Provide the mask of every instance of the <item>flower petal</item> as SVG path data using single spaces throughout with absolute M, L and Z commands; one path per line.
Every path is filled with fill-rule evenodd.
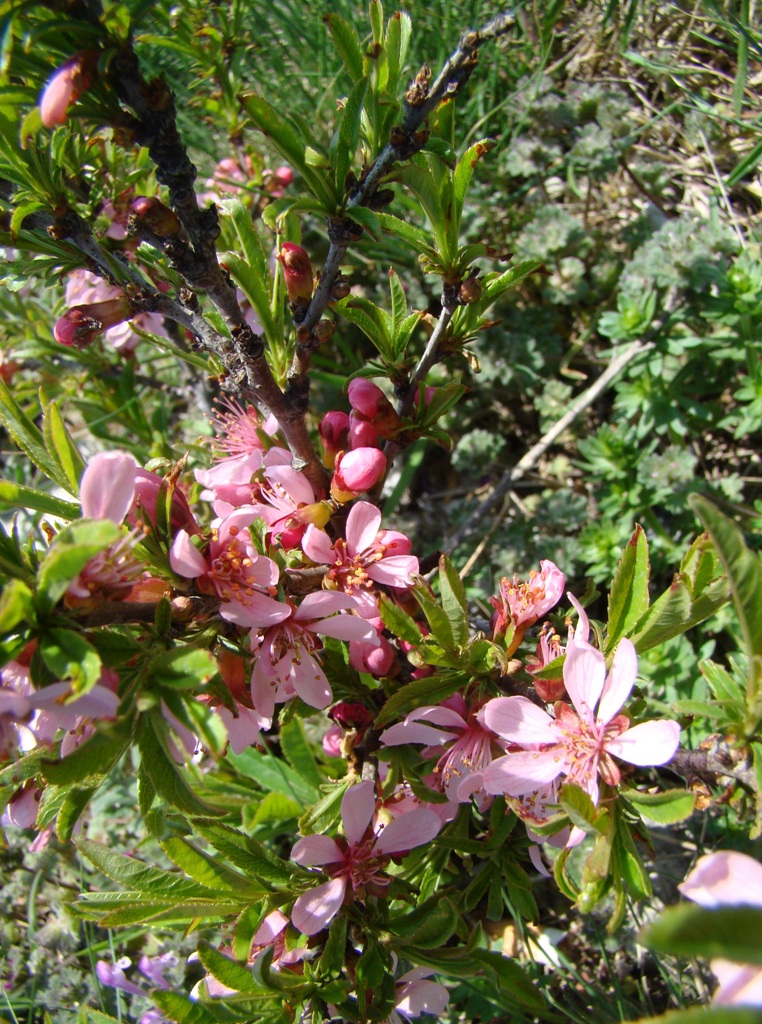
M 607 752 L 632 764 L 643 766 L 662 765 L 671 759 L 679 744 L 680 726 L 674 721 L 651 721 L 636 726 L 627 730 L 619 736 L 606 742 L 605 747 Z
M 289 618 L 292 610 L 290 606 L 265 595 L 256 592 L 246 596 L 246 604 L 238 601 L 231 601 L 220 605 L 220 615 L 227 621 L 249 628 L 263 628 L 275 625 Z
M 595 721 L 594 711 L 603 690 L 606 675 L 604 655 L 587 644 L 573 639 L 568 643 L 563 670 L 564 683 L 574 706 L 581 718 L 590 724 Z
M 607 723 L 616 715 L 627 699 L 634 685 L 637 674 L 637 656 L 634 646 L 631 641 L 625 638 L 620 641 L 614 656 L 611 669 L 605 682 L 597 713 L 598 722 Z
M 369 502 L 361 501 L 355 503 L 352 507 L 347 518 L 346 531 L 347 553 L 353 558 L 359 553 L 370 547 L 376 537 L 381 521 L 381 513 L 379 509 Z
M 555 779 L 564 769 L 564 760 L 557 750 L 541 751 L 520 751 L 506 754 L 492 762 L 482 773 L 482 779 L 485 791 L 491 794 L 507 794 L 513 796 L 521 796 L 534 792 Z
M 209 568 L 206 559 L 195 546 L 186 530 L 182 529 L 177 533 L 170 550 L 170 564 L 173 571 L 184 578 L 196 578 L 206 574 Z
M 762 864 L 750 856 L 734 851 L 722 851 L 702 856 L 683 883 L 678 886 L 682 895 L 707 908 L 743 904 L 762 907 Z
M 404 852 L 426 843 L 433 839 L 438 833 L 442 826 L 442 821 L 436 813 L 426 808 L 413 810 L 394 819 L 389 823 L 377 839 L 374 850 L 378 854 L 392 854 Z
M 387 729 L 380 735 L 380 742 L 387 746 L 396 746 L 409 743 L 421 743 L 431 747 L 453 740 L 453 734 L 421 722 L 406 720 Z
M 718 979 L 719 986 L 714 995 L 713 1001 L 715 1005 L 733 1005 L 762 1006 L 762 970 L 759 966 L 733 963 L 726 960 L 713 960 L 709 963 L 711 969 Z
M 350 786 L 346 791 L 342 799 L 341 808 L 342 821 L 346 838 L 351 847 L 358 845 L 371 821 L 376 808 L 376 801 L 375 784 L 369 780 Z
M 314 524 L 310 523 L 307 528 L 301 542 L 302 549 L 309 559 L 318 564 L 332 564 L 335 558 L 334 548 L 326 532 L 317 528 Z
M 347 885 L 346 877 L 338 876 L 301 895 L 295 902 L 292 910 L 291 919 L 295 927 L 305 935 L 311 936 L 316 934 L 326 927 L 339 911 L 343 903 Z
M 343 863 L 346 858 L 340 847 L 331 837 L 324 835 L 310 835 L 297 840 L 291 852 L 291 860 L 302 866 L 320 866 L 331 864 Z
M 320 709 L 325 708 L 333 698 L 332 689 L 322 669 L 316 659 L 306 651 L 302 651 L 298 661 L 295 657 L 292 664 L 291 680 L 295 691 L 303 701 L 313 707 Z
M 525 697 L 513 696 L 495 698 L 487 703 L 480 712 L 480 717 L 490 730 L 507 741 L 527 746 L 537 744 L 555 743 L 558 738 L 553 720 L 548 713 Z
M 137 463 L 130 453 L 115 451 L 102 453 L 95 456 L 85 470 L 80 483 L 80 498 L 83 515 L 88 518 L 108 519 L 120 525 L 131 506 L 134 495 Z

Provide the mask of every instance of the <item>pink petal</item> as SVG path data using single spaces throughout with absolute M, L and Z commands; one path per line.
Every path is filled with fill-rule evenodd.
M 330 539 L 325 531 L 319 529 L 313 524 L 309 524 L 302 540 L 302 549 L 309 559 L 318 564 L 332 564 L 335 559 L 335 552 Z
M 719 987 L 715 993 L 713 1001 L 715 1005 L 731 1005 L 762 1006 L 762 968 L 754 965 L 737 964 L 724 960 L 714 960 L 710 962 L 711 971 L 718 977 Z
M 413 582 L 412 576 L 419 573 L 419 562 L 417 556 L 399 555 L 386 557 L 374 564 L 368 567 L 367 572 L 371 579 L 380 584 L 401 587 L 407 587 L 412 586 Z
M 722 851 L 702 856 L 683 883 L 678 886 L 684 896 L 708 908 L 743 904 L 762 907 L 762 864 L 748 855 L 732 851 Z
M 295 902 L 292 910 L 291 919 L 294 925 L 299 931 L 308 936 L 315 935 L 328 925 L 342 907 L 347 885 L 347 877 L 339 876 L 301 895 Z
M 313 707 L 320 709 L 327 707 L 333 699 L 332 689 L 322 669 L 316 659 L 308 653 L 303 651 L 298 662 L 294 660 L 291 679 L 296 692 L 303 701 Z
M 632 764 L 640 766 L 650 766 L 664 764 L 672 758 L 679 744 L 680 726 L 674 721 L 651 721 L 636 726 L 627 730 L 616 738 L 606 742 L 605 747 L 607 752 Z
M 490 730 L 509 742 L 525 745 L 555 743 L 558 738 L 554 721 L 547 713 L 525 697 L 514 696 L 495 698 L 487 703 L 481 711 L 480 718 Z
M 442 826 L 442 821 L 435 812 L 425 808 L 411 811 L 392 820 L 385 828 L 375 843 L 374 852 L 378 854 L 391 854 L 404 852 L 431 841 L 438 833 Z
M 447 1007 L 449 1000 L 449 992 L 443 985 L 424 979 L 419 979 L 408 983 L 401 989 L 395 1005 L 400 1012 L 408 1016 L 416 1016 L 425 1013 L 441 1016 Z
M 235 601 L 220 604 L 220 615 L 225 619 L 238 625 L 250 628 L 264 628 L 272 626 L 284 621 L 290 617 L 292 611 L 291 607 L 264 594 L 254 593 L 246 597 L 246 604 Z
M 317 591 L 307 595 L 302 601 L 294 616 L 294 620 L 301 623 L 323 618 L 334 614 L 340 611 L 351 610 L 355 609 L 355 604 L 350 596 L 339 592 Z
M 253 937 L 253 944 L 257 946 L 263 946 L 270 945 L 274 940 L 284 929 L 288 923 L 288 919 L 281 911 L 276 909 L 269 914 L 262 922 Z
M 507 754 L 493 761 L 481 774 L 485 791 L 491 794 L 507 794 L 513 796 L 522 796 L 533 792 L 557 778 L 564 769 L 563 759 L 557 751 L 552 750 L 543 752 L 529 751 L 520 751 Z
M 369 502 L 361 501 L 355 503 L 352 507 L 347 518 L 346 531 L 347 553 L 353 558 L 359 553 L 370 547 L 377 535 L 381 520 L 381 511 Z
M 310 504 L 315 501 L 315 496 L 311 485 L 303 473 L 296 471 L 289 465 L 269 465 L 264 474 L 267 480 L 282 487 L 293 501 L 295 505 Z
M 380 735 L 380 742 L 387 746 L 396 746 L 409 743 L 420 743 L 429 746 L 435 746 L 453 740 L 453 734 L 449 732 L 435 728 L 424 723 L 406 720 L 387 729 Z
M 238 714 L 236 718 L 228 708 L 220 706 L 216 710 L 226 729 L 230 746 L 235 754 L 240 754 L 251 746 L 261 743 L 260 730 L 260 719 L 256 713 L 243 705 L 237 705 Z
M 312 632 L 346 641 L 363 641 L 376 648 L 380 643 L 376 629 L 368 620 L 359 616 L 350 614 L 338 614 L 331 617 L 313 622 L 309 627 Z
M 598 721 L 604 724 L 608 723 L 617 713 L 626 701 L 633 687 L 637 674 L 637 656 L 634 646 L 631 641 L 625 638 L 620 641 L 614 656 L 611 669 L 606 680 L 598 708 L 597 717 Z
M 302 866 L 320 866 L 343 863 L 346 859 L 338 844 L 330 837 L 323 835 L 310 835 L 298 840 L 293 847 L 291 854 L 291 860 Z
M 358 845 L 371 821 L 376 808 L 376 797 L 375 784 L 371 781 L 363 781 L 348 788 L 343 797 L 341 807 L 341 814 L 345 835 L 351 847 Z
M 130 508 L 134 497 L 136 462 L 133 456 L 128 453 L 115 451 L 97 454 L 91 461 L 85 470 L 80 483 L 80 500 L 84 517 L 98 519 L 108 519 L 118 524 L 122 522 Z
M 606 675 L 604 655 L 590 646 L 573 639 L 568 643 L 563 670 L 563 676 L 567 691 L 578 714 L 591 725 L 594 721 L 594 711 L 603 690 Z
M 578 622 L 573 631 L 573 638 L 580 642 L 587 643 L 589 638 L 589 620 L 585 611 L 577 599 L 571 593 L 567 593 L 567 598 L 578 613 Z
M 177 533 L 170 550 L 170 564 L 173 571 L 178 575 L 188 578 L 196 578 L 206 574 L 209 568 L 206 560 L 199 550 L 193 544 L 190 535 L 183 529 Z

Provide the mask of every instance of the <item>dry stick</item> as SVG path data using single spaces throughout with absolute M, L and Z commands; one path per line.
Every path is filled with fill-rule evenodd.
M 347 202 L 347 210 L 367 206 L 383 177 L 397 161 L 408 159 L 422 148 L 424 142 L 415 140 L 414 135 L 431 112 L 445 99 L 454 97 L 470 76 L 477 63 L 479 50 L 482 45 L 505 34 L 514 25 L 514 15 L 506 12 L 497 16 L 481 29 L 464 33 L 455 51 L 448 59 L 436 80 L 423 93 L 420 99 L 415 94 L 416 84 L 407 93 L 402 123 L 395 135 L 395 141 L 387 143 Z M 296 401 L 305 404 L 309 393 L 308 373 L 311 355 L 318 343 L 312 334 L 327 306 L 345 253 L 356 236 L 358 226 L 348 218 L 338 218 L 329 222 L 330 247 L 316 291 L 304 316 L 296 325 L 310 339 L 298 344 L 289 374 L 286 395 L 293 395 Z
M 515 467 L 505 473 L 490 495 L 472 514 L 469 518 L 444 544 L 444 550 L 450 554 L 465 540 L 469 538 L 492 509 L 510 490 L 515 482 L 528 472 L 562 433 L 608 386 L 624 367 L 638 356 L 654 348 L 654 343 L 635 342 L 614 360 L 594 383 L 574 401 L 567 411 L 518 462 Z M 463 575 L 472 565 L 471 559 L 459 574 Z

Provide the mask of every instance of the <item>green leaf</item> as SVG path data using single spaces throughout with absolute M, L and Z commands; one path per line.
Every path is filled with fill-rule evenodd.
M 341 316 L 358 326 L 374 345 L 382 357 L 388 360 L 393 359 L 393 347 L 391 341 L 391 318 L 388 314 L 369 299 L 361 296 L 350 296 L 334 304 L 334 310 Z
M 444 945 L 455 931 L 460 921 L 460 916 L 452 900 L 438 893 L 409 913 L 390 918 L 388 927 L 391 934 L 403 942 L 425 948 L 434 948 Z
M 648 610 L 636 624 L 630 637 L 637 651 L 641 654 L 686 631 L 710 616 L 726 603 L 728 598 L 728 583 L 724 578 L 714 580 L 697 595 L 693 591 L 692 583 L 688 575 L 681 572 L 675 576 L 670 587 L 652 602 Z
M 57 403 L 52 401 L 44 407 L 43 433 L 48 450 L 57 461 L 68 482 L 68 489 L 74 496 L 79 494 L 79 482 L 86 467 L 85 461 L 82 457 L 64 422 Z
M 363 76 L 363 58 L 359 38 L 355 29 L 336 13 L 329 13 L 324 18 L 336 50 L 354 83 L 358 82 Z
M 527 277 L 539 270 L 544 265 L 541 260 L 531 259 L 520 262 L 496 277 L 487 276 L 479 304 L 479 310 L 485 310 L 507 291 L 515 287 Z
M 205 887 L 214 890 L 229 890 L 237 892 L 253 892 L 251 882 L 216 859 L 197 849 L 181 837 L 171 837 L 160 842 L 159 844 L 171 861 L 187 875 Z
M 97 791 L 98 785 L 81 787 L 77 786 L 67 789 L 57 816 L 56 825 L 56 835 L 60 843 L 66 843 L 70 841 L 77 823 Z
M 345 781 L 332 785 L 326 794 L 300 818 L 298 823 L 300 833 L 305 836 L 309 834 L 322 834 L 328 832 L 341 818 L 341 803 L 349 783 Z
M 193 1000 L 183 995 L 170 991 L 157 989 L 152 992 L 151 997 L 163 1014 L 178 1024 L 235 1024 L 252 1019 L 251 1013 L 231 1009 L 218 999 L 204 1000 Z
M 20 623 L 32 625 L 37 621 L 32 592 L 20 579 L 10 579 L 0 594 L 0 633 L 9 633 Z
M 150 712 L 141 716 L 139 721 L 138 740 L 141 757 L 141 763 L 157 794 L 172 806 L 189 815 L 200 815 L 219 814 L 223 812 L 204 801 L 198 796 L 182 775 L 179 767 L 170 753 L 169 742 L 169 727 L 159 712 Z
M 762 908 L 754 906 L 732 906 L 710 909 L 688 904 L 668 909 L 641 933 L 640 942 L 652 950 L 686 957 L 719 958 L 762 966 L 762 944 L 758 941 L 762 931 Z
M 674 824 L 685 820 L 691 816 L 695 806 L 695 795 L 691 792 L 679 789 L 674 789 L 655 793 L 644 793 L 634 790 L 628 791 L 624 794 L 627 800 L 641 816 L 662 825 Z
M 419 253 L 427 256 L 432 259 L 436 259 L 437 254 L 431 243 L 430 237 L 424 230 L 393 215 L 380 212 L 376 214 L 378 221 L 383 229 L 394 235 L 407 243 Z M 539 261 L 535 261 L 540 265 Z
M 316 788 L 302 777 L 298 772 L 283 760 L 270 754 L 264 754 L 252 747 L 239 754 L 228 751 L 227 760 L 241 773 L 255 781 L 257 785 L 266 790 L 282 793 L 298 802 L 304 810 L 317 798 Z
M 461 646 L 468 640 L 469 630 L 466 595 L 462 580 L 447 556 L 443 555 L 439 562 L 439 585 L 443 608 L 450 624 L 453 638 L 456 645 Z
M 43 434 L 17 403 L 4 381 L 0 378 L 0 420 L 17 445 L 24 451 L 35 465 L 48 477 L 68 492 L 76 494 L 77 488 L 72 489 L 69 479 L 56 460 L 47 450 Z
M 67 520 L 80 518 L 81 511 L 78 505 L 40 490 L 0 479 L 0 504 L 5 505 L 12 509 L 23 508 L 32 509 Z
M 72 697 L 79 697 L 85 694 L 97 684 L 102 674 L 102 663 L 96 651 L 81 633 L 58 628 L 50 628 L 40 637 L 38 649 L 43 660 L 57 680 L 62 682 L 71 681 Z
M 130 723 L 124 720 L 115 726 L 103 726 L 104 731 L 96 732 L 62 759 L 57 761 L 46 760 L 42 763 L 41 770 L 46 781 L 58 785 L 66 785 L 77 784 L 92 780 L 103 781 L 122 756 L 127 747 L 131 737 Z
M 202 964 L 210 974 L 228 988 L 238 992 L 251 993 L 261 991 L 249 969 L 226 956 L 202 938 L 198 945 L 198 955 Z
M 622 816 L 618 814 L 611 856 L 611 869 L 614 876 L 622 879 L 624 889 L 633 899 L 642 899 L 651 895 L 653 890 L 649 876 L 634 842 L 629 826 Z
M 255 126 L 267 137 L 286 160 L 300 172 L 308 189 L 319 203 L 327 215 L 336 215 L 340 202 L 327 173 L 316 168 L 308 162 L 308 148 L 300 132 L 291 124 L 279 115 L 274 108 L 261 97 L 253 94 L 242 97 L 243 105 Z
M 635 530 L 624 550 L 613 580 L 609 597 L 606 651 L 611 651 L 622 636 L 626 636 L 648 609 L 649 597 L 648 588 L 650 569 L 647 540 L 641 525 L 636 525 Z
M 446 650 L 451 651 L 456 646 L 450 621 L 445 611 L 432 596 L 426 583 L 419 580 L 413 588 L 412 592 L 424 613 L 434 639 Z
M 281 748 L 286 759 L 304 781 L 314 787 L 315 791 L 313 801 L 318 798 L 320 785 L 324 782 L 305 734 L 304 727 L 300 719 L 295 718 L 281 728 L 280 735 Z
M 465 199 L 474 169 L 479 160 L 495 146 L 494 140 L 486 138 L 471 145 L 462 156 L 458 162 L 453 177 L 452 218 L 451 222 L 452 228 L 451 242 L 457 243 Z
M 260 801 L 254 805 L 255 812 L 251 820 L 247 817 L 244 824 L 253 826 L 270 821 L 275 821 L 284 824 L 293 819 L 298 819 L 302 811 L 302 805 L 281 793 L 277 792 L 270 792 Z
M 738 1006 L 700 1006 L 682 1010 L 672 1011 L 656 1017 L 641 1018 L 634 1024 L 762 1024 L 762 1009 Z
M 225 899 L 231 896 L 229 892 L 213 889 L 189 879 L 182 875 L 153 867 L 134 857 L 121 854 L 102 844 L 81 837 L 76 840 L 77 849 L 107 877 L 120 884 L 123 888 L 162 900 L 205 899 Z
M 335 159 L 335 175 L 336 189 L 339 194 L 343 191 L 346 178 L 355 156 L 359 140 L 364 101 L 368 87 L 368 79 L 363 79 L 357 82 L 346 101 L 344 109 L 342 113 L 337 143 L 338 149 Z
M 114 1018 L 96 1009 L 85 1007 L 82 1010 L 85 1020 L 90 1024 L 119 1024 L 116 1018 Z
M 449 676 L 435 675 L 426 678 L 415 680 L 403 686 L 387 700 L 376 718 L 374 727 L 378 729 L 404 717 L 416 708 L 427 705 L 435 705 L 450 696 L 463 686 L 466 680 L 462 674 Z
M 385 625 L 395 636 L 411 644 L 419 644 L 422 639 L 422 634 L 414 619 L 401 609 L 398 605 L 382 594 L 379 599 L 381 615 Z
M 747 727 L 749 734 L 755 731 L 762 717 L 762 559 L 746 546 L 743 535 L 737 526 L 706 499 L 693 494 L 690 499 L 691 506 L 712 538 L 730 583 L 731 597 L 743 632 L 748 662 L 748 684 L 747 691 L 748 713 Z
M 213 847 L 247 875 L 273 885 L 284 885 L 290 882 L 295 869 L 274 854 L 257 840 L 229 826 L 210 820 L 199 819 L 194 821 L 194 827 Z
M 186 645 L 162 653 L 152 659 L 149 668 L 149 676 L 155 682 L 178 689 L 196 689 L 204 686 L 218 674 L 217 662 L 209 651 L 198 647 Z
M 540 1011 L 547 1005 L 541 991 L 516 962 L 499 953 L 480 949 L 471 951 L 470 957 L 489 975 L 496 981 L 501 994 L 507 1003 L 521 1006 Z
M 63 595 L 69 585 L 92 558 L 118 540 L 122 535 L 120 529 L 112 522 L 105 520 L 81 520 L 66 527 L 60 531 L 40 565 L 37 578 L 38 596 L 38 607 L 43 614 L 50 612 Z
M 601 832 L 601 828 L 597 822 L 599 815 L 597 808 L 588 794 L 577 785 L 570 783 L 566 783 L 560 787 L 558 802 L 569 817 L 573 824 L 588 832 L 593 830 Z

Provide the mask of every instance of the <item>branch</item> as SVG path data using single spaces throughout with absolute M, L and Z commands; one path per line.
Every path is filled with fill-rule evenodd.
M 463 34 L 454 53 L 449 57 L 434 83 L 427 86 L 428 68 L 422 70 L 406 94 L 402 124 L 393 129 L 390 140 L 363 176 L 358 186 L 349 194 L 346 210 L 368 206 L 381 180 L 396 162 L 408 159 L 425 146 L 426 139 L 416 134 L 432 111 L 444 100 L 455 96 L 465 84 L 478 63 L 478 50 L 487 42 L 506 34 L 514 24 L 514 17 L 509 11 L 499 15 L 478 31 L 468 31 Z M 311 354 L 319 344 L 313 332 L 326 309 L 345 254 L 350 244 L 361 236 L 362 228 L 348 217 L 337 217 L 328 223 L 330 246 L 317 288 L 305 314 L 295 325 L 304 338 L 302 342 L 297 341 L 297 349 L 288 375 L 286 395 L 305 406 L 309 395 L 308 374 Z

